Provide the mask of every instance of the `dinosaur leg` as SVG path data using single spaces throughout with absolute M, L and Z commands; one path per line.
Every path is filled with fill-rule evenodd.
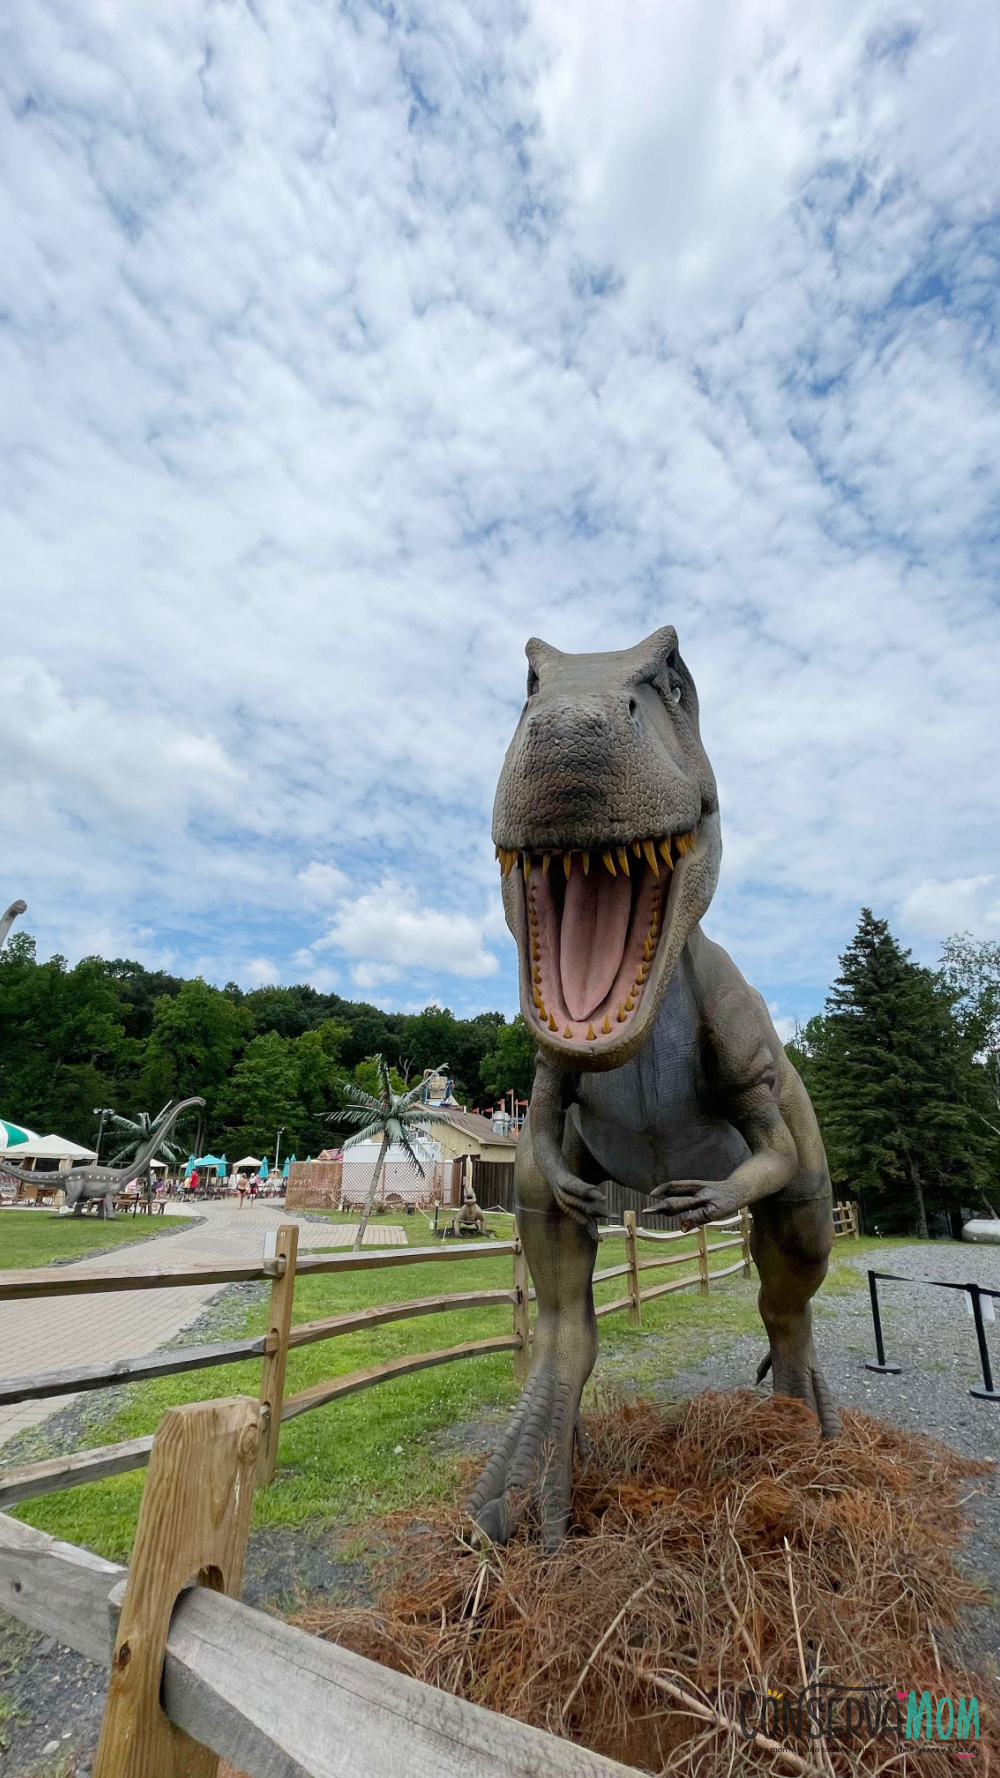
M 803 1399 L 816 1413 L 824 1437 L 835 1437 L 840 1431 L 839 1415 L 816 1359 L 812 1335 L 811 1299 L 825 1276 L 833 1237 L 829 1206 L 825 1199 L 784 1207 L 778 1197 L 762 1200 L 754 1208 L 752 1251 L 760 1276 L 759 1308 L 771 1346 L 758 1371 L 758 1383 L 772 1368 L 774 1392 Z
M 570 1509 L 574 1436 L 577 1431 L 582 1390 L 597 1357 L 597 1332 L 591 1282 L 598 1245 L 585 1223 L 562 1210 L 534 1157 L 528 1115 L 519 1141 L 515 1175 L 522 1242 L 536 1293 L 538 1311 L 529 1374 L 505 1434 L 487 1464 L 469 1502 L 468 1510 L 493 1541 L 505 1543 L 527 1511 L 537 1515 L 545 1549 L 554 1550 L 565 1535 Z M 564 1146 L 570 1166 L 575 1168 L 574 1135 L 568 1124 Z
M 104 1216 L 107 1220 L 115 1218 L 114 1191 L 110 1190 L 105 1196 L 103 1201 L 104 1209 Z

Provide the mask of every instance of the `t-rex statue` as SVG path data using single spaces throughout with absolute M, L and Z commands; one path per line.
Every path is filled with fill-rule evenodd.
M 759 995 L 699 926 L 715 891 L 722 856 L 716 781 L 700 737 L 697 692 L 670 626 L 621 652 L 572 655 L 530 639 L 527 700 L 505 759 L 495 799 L 493 832 L 501 867 L 505 915 L 518 947 L 521 1010 L 538 1046 L 535 1079 L 514 1169 L 519 1223 L 538 1308 L 529 1375 L 508 1427 L 475 1488 L 468 1509 L 491 1539 L 505 1542 L 525 1510 L 536 1511 L 545 1547 L 556 1548 L 567 1527 L 580 1398 L 598 1351 L 592 1287 L 603 1180 L 614 1179 L 694 1227 L 754 1205 L 752 1251 L 760 1276 L 759 1308 L 770 1344 L 757 1378 L 772 1370 L 774 1391 L 803 1399 L 816 1413 L 824 1436 L 835 1436 L 840 1424 L 813 1350 L 810 1300 L 825 1276 L 833 1235 L 830 1179 L 816 1116 Z
M 96 1165 L 75 1168 L 64 1174 L 40 1174 L 19 1169 L 4 1158 L 0 1159 L 0 1170 L 24 1182 L 36 1184 L 41 1180 L 65 1182 L 65 1205 L 81 1216 L 85 1200 L 104 1199 L 104 1217 L 111 1218 L 115 1215 L 114 1198 L 130 1180 L 139 1178 L 153 1159 L 182 1113 L 194 1106 L 204 1107 L 205 1099 L 195 1096 L 179 1102 L 171 1108 L 127 1166 L 120 1168 L 103 1167 Z

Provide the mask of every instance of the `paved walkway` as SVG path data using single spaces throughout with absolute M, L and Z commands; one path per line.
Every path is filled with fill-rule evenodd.
M 152 1353 L 189 1325 L 225 1286 L 203 1285 L 178 1288 L 119 1292 L 0 1303 L 0 1377 L 12 1377 L 109 1359 L 138 1357 Z M 113 1268 L 133 1274 L 149 1267 L 249 1261 L 261 1255 L 265 1233 L 290 1220 L 298 1223 L 300 1250 L 352 1245 L 356 1230 L 352 1224 L 325 1225 L 279 1209 L 246 1205 L 242 1210 L 226 1203 L 206 1201 L 193 1206 L 190 1215 L 206 1219 L 189 1230 L 78 1261 L 73 1270 L 82 1274 Z M 39 1423 L 74 1398 L 69 1395 L 0 1408 L 0 1445 L 25 1428 Z M 406 1231 L 396 1225 L 380 1227 L 376 1224 L 366 1230 L 364 1246 L 406 1245 Z

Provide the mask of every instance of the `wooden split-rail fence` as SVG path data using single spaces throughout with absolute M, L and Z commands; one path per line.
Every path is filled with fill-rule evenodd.
M 488 1354 L 511 1351 L 516 1381 L 523 1381 L 529 1366 L 529 1306 L 533 1293 L 516 1225 L 512 1239 L 332 1254 L 297 1254 L 298 1226 L 287 1223 L 268 1236 L 261 1262 L 154 1267 L 142 1273 L 46 1268 L 0 1273 L 0 1301 L 271 1279 L 270 1310 L 265 1334 L 210 1345 L 170 1348 L 146 1357 L 113 1361 L 12 1378 L 0 1382 L 0 1406 L 55 1397 L 260 1357 L 262 1364 L 260 1396 L 264 1430 L 259 1457 L 261 1483 L 274 1480 L 281 1425 L 295 1417 L 384 1382 L 428 1368 Z M 681 1232 L 653 1232 L 637 1227 L 635 1212 L 627 1211 L 622 1225 L 598 1229 L 599 1240 L 625 1237 L 626 1263 L 594 1272 L 594 1283 L 617 1278 L 627 1279 L 625 1295 L 597 1307 L 598 1318 L 626 1310 L 632 1326 L 641 1323 L 642 1303 L 688 1287 L 707 1293 L 712 1282 L 741 1270 L 750 1276 L 749 1212 L 697 1230 L 694 1253 L 665 1254 L 663 1246 L 692 1239 Z M 508 1305 L 512 1312 L 512 1332 L 426 1352 L 405 1354 L 286 1394 L 285 1379 L 288 1352 L 301 1346 L 412 1318 L 491 1305 Z M 291 1321 L 296 1279 L 419 1264 L 508 1257 L 512 1262 L 511 1286 L 457 1292 L 380 1305 L 297 1324 Z M 0 1507 L 146 1466 L 150 1458 L 151 1435 L 0 1471 Z M 696 1270 L 644 1289 L 648 1271 L 685 1265 Z M 716 1253 L 739 1247 L 742 1256 L 734 1263 L 713 1271 L 709 1265 Z M 647 1244 L 655 1249 L 651 1257 L 640 1256 Z
M 152 1442 L 130 1567 L 126 1570 L 0 1513 L 0 1607 L 33 1629 L 109 1668 L 109 1682 L 92 1778 L 215 1778 L 221 1755 L 245 1778 L 480 1778 L 639 1778 L 637 1772 L 545 1731 L 494 1713 L 251 1609 L 238 1601 L 252 1500 L 267 1432 L 261 1404 L 246 1396 L 175 1407 L 167 1411 Z M 470 1586 L 486 1601 L 489 1552 L 469 1546 Z

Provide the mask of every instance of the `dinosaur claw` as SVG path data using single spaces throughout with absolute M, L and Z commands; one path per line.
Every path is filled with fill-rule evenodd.
M 552 1366 L 545 1365 L 529 1376 L 501 1442 L 488 1461 L 466 1508 L 484 1535 L 497 1544 L 506 1544 L 525 1515 L 531 1513 L 539 1525 L 543 1547 L 551 1554 L 563 1540 L 570 1519 L 573 1443 L 578 1423 L 577 1403 L 572 1401 L 569 1384 L 562 1382 Z
M 758 1366 L 755 1380 L 757 1385 L 761 1384 L 771 1370 L 772 1362 L 770 1347 Z
M 512 1530 L 509 1507 L 505 1496 L 501 1495 L 497 1498 L 487 1501 L 475 1515 L 475 1522 L 480 1530 L 493 1544 L 504 1545 L 509 1541 Z

